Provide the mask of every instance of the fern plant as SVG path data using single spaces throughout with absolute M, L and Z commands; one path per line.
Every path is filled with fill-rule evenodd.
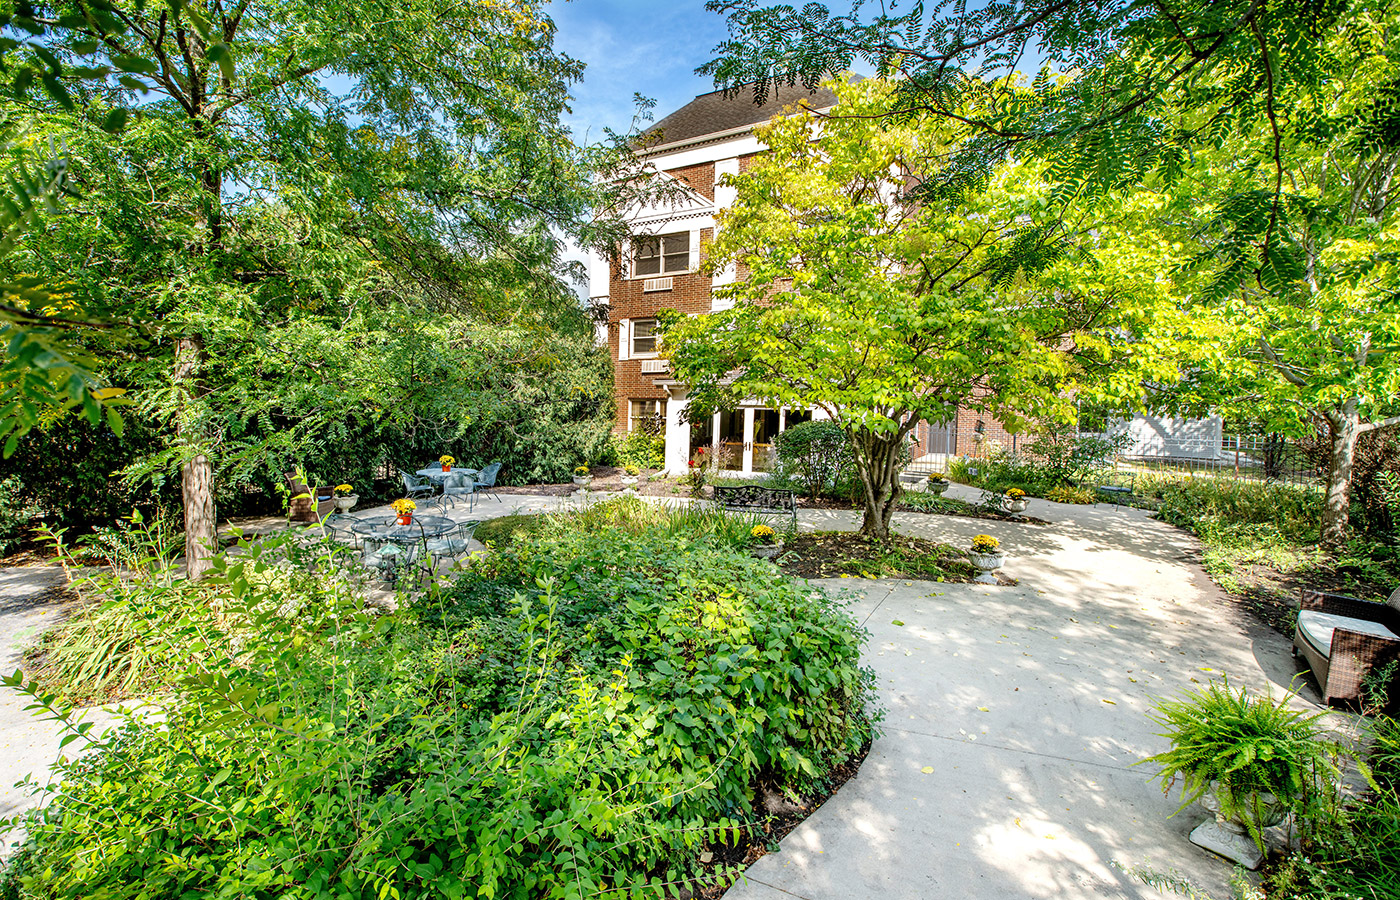
M 1220 815 L 1243 824 L 1258 846 L 1263 847 L 1262 830 L 1277 799 L 1288 810 L 1300 809 L 1310 794 L 1341 777 L 1337 762 L 1342 750 L 1337 744 L 1323 739 L 1317 722 L 1321 714 L 1310 714 L 1289 708 L 1291 693 L 1278 700 L 1231 689 L 1226 681 L 1213 682 L 1203 690 L 1156 703 L 1151 719 L 1165 729 L 1160 734 L 1171 742 L 1171 748 L 1142 760 L 1161 767 L 1157 777 L 1166 795 L 1180 781 L 1183 801 L 1176 813 L 1212 792 L 1220 805 Z

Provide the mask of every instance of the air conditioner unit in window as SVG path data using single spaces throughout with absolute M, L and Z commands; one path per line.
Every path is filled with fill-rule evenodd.
M 663 359 L 653 359 L 641 361 L 641 374 L 661 374 L 669 371 L 668 361 Z
M 643 281 L 643 292 L 649 292 L 668 291 L 672 290 L 673 281 L 672 277 L 668 277 L 650 278 Z

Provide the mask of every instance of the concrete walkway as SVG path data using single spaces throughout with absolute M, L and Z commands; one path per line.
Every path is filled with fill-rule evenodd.
M 856 579 L 823 580 L 824 587 L 853 589 L 853 612 L 871 633 L 867 660 L 879 674 L 887 721 L 858 775 L 747 872 L 747 879 L 726 893 L 727 900 L 859 900 L 863 898 L 1144 898 L 1161 896 L 1111 864 L 1149 864 L 1160 871 L 1175 870 L 1224 900 L 1232 866 L 1187 842 L 1187 832 L 1206 817 L 1195 808 L 1169 819 L 1177 805 L 1148 780 L 1154 771 L 1131 764 L 1167 745 L 1147 718 L 1152 699 L 1228 674 L 1232 683 L 1281 693 L 1296 673 L 1284 638 L 1258 624 L 1213 586 L 1197 563 L 1198 546 L 1189 535 L 1129 508 L 1066 506 L 1033 499 L 1029 514 L 1054 522 L 1046 526 L 908 513 L 897 516 L 897 531 L 966 546 L 973 533 L 999 537 L 1009 557 L 1003 572 L 1021 580 L 1017 588 Z M 854 529 L 860 520 L 854 512 L 802 512 L 801 529 Z M 955 485 L 951 495 L 971 499 L 976 492 Z
M 14 786 L 28 776 L 45 783 L 50 768 L 61 752 L 72 754 L 81 750 L 77 742 L 60 751 L 59 745 L 61 734 L 56 723 L 43 720 L 27 709 L 28 699 L 16 691 L 0 687 L 0 818 L 13 816 L 38 801 L 34 793 Z M 63 572 L 56 566 L 30 566 L 15 568 L 0 568 L 0 670 L 9 675 L 23 668 L 23 652 L 63 614 Z M 83 717 L 97 721 L 99 730 L 115 718 L 111 713 L 97 709 L 84 712 Z M 0 858 L 6 854 L 17 837 L 13 835 L 0 846 Z

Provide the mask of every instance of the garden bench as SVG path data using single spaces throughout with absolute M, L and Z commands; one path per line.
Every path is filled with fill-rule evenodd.
M 1121 505 L 1120 501 L 1130 497 L 1134 494 L 1136 477 L 1136 473 L 1117 470 L 1111 470 L 1097 473 L 1091 477 L 1091 483 L 1097 495 L 1101 493 L 1108 495 L 1116 507 Z
M 792 531 L 796 529 L 797 494 L 792 490 L 752 485 L 724 486 L 717 484 L 714 488 L 714 500 L 725 512 L 742 512 L 765 516 L 776 515 L 790 518 Z
M 1367 601 L 1343 595 L 1304 588 L 1301 595 L 1293 645 L 1294 656 L 1303 656 L 1317 681 L 1324 701 L 1330 705 L 1333 701 L 1356 702 L 1363 700 L 1363 684 L 1372 672 L 1379 672 L 1389 663 L 1400 660 L 1400 588 L 1392 593 L 1386 602 Z M 1400 701 L 1400 673 L 1395 673 L 1387 686 L 1392 704 Z

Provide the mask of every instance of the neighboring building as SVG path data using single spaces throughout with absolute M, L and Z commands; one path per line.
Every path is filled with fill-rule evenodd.
M 672 199 L 628 211 L 634 237 L 613 262 L 596 255 L 590 262 L 590 302 L 606 314 L 606 325 L 599 326 L 599 340 L 608 343 L 614 362 L 617 433 L 654 427 L 664 432 L 666 470 L 682 474 L 695 448 L 706 447 L 716 454 L 722 468 L 735 473 L 758 473 L 771 469 L 773 437 L 791 425 L 814 418 L 812 409 L 771 409 L 754 402 L 694 423 L 686 422 L 687 386 L 671 378 L 667 362 L 659 356 L 655 330 L 657 310 L 668 308 L 691 315 L 723 308 L 711 289 L 736 280 L 732 268 L 712 277 L 700 274 L 701 248 L 714 234 L 716 213 L 734 203 L 735 191 L 718 183 L 725 174 L 741 174 L 764 148 L 752 130 L 788 108 L 831 109 L 837 98 L 826 88 L 810 93 L 799 87 L 779 87 L 760 107 L 747 93 L 726 99 L 721 92 L 705 93 L 663 119 L 647 132 L 648 145 L 640 154 L 670 183 Z M 986 413 L 962 408 L 954 421 L 940 427 L 921 422 L 915 435 L 919 454 L 979 456 L 994 440 L 1015 451 L 1023 440 Z M 1139 417 L 1128 423 L 1136 444 L 1151 442 L 1155 420 Z M 1172 434 L 1190 431 L 1189 422 L 1170 426 Z

